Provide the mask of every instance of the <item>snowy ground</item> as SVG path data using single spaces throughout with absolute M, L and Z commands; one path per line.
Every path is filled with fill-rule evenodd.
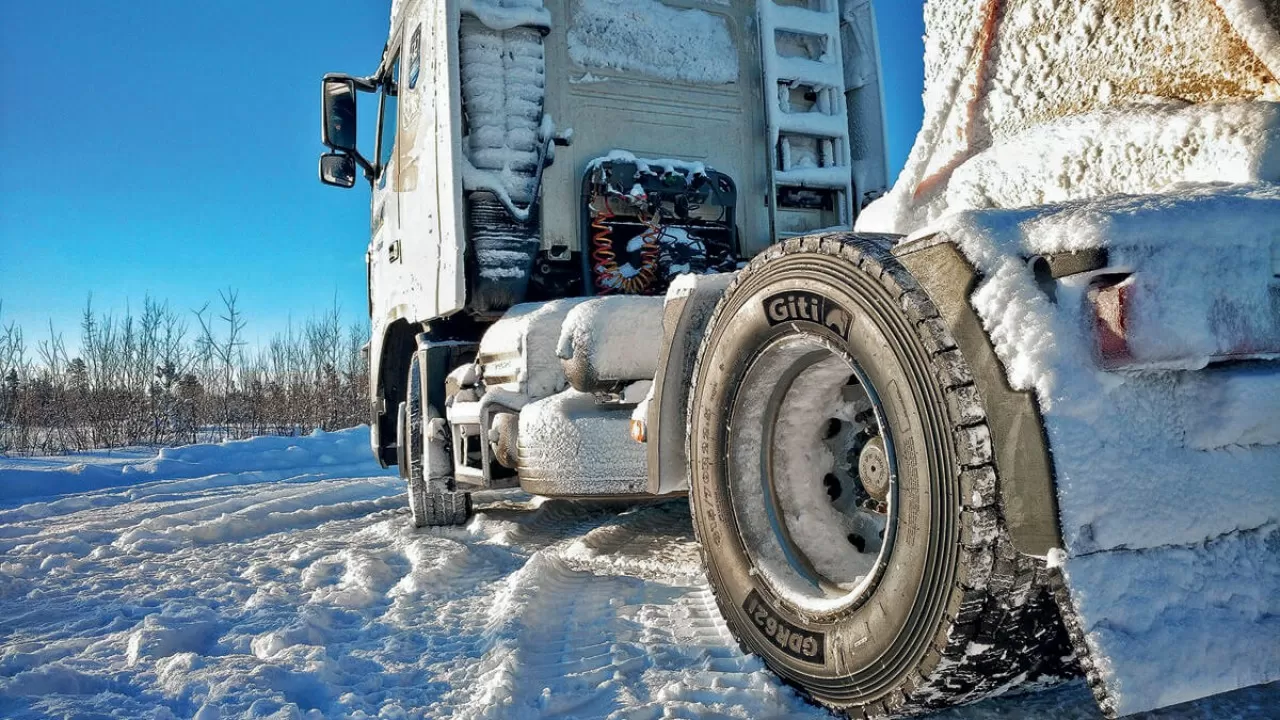
M 722 623 L 705 584 L 684 501 L 631 506 L 541 500 L 516 492 L 481 494 L 476 519 L 466 528 L 412 530 L 398 479 L 374 468 L 361 429 L 299 439 L 264 438 L 222 445 L 44 459 L 0 459 L 0 717 L 366 717 L 828 717 L 776 681 L 755 658 L 743 655 Z M 999 699 L 937 715 L 941 718 L 1098 717 L 1085 687 L 1078 683 L 1039 693 Z M 1280 683 L 1163 710 L 1152 717 L 1235 718 L 1274 717 L 1280 712 Z

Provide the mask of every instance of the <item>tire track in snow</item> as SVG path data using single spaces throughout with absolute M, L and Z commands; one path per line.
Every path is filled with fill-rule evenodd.
M 678 501 L 623 508 L 591 508 L 585 520 L 578 510 L 563 507 L 553 511 L 559 520 L 573 522 L 578 532 L 536 549 L 520 568 L 494 589 L 484 640 L 473 656 L 480 660 L 455 670 L 450 682 L 464 688 L 443 699 L 460 717 L 657 717 L 686 694 L 717 707 L 716 717 L 782 717 L 823 712 L 806 704 L 766 672 L 760 662 L 743 654 L 723 623 L 702 575 L 685 502 Z M 503 520 L 533 527 L 500 529 L 496 537 L 546 541 L 548 534 L 542 530 L 550 514 L 539 508 L 527 519 L 508 514 Z
M 637 506 L 594 527 L 569 543 L 562 552 L 564 556 L 599 571 L 614 572 L 647 579 L 669 582 L 676 578 L 689 582 L 700 582 L 703 572 L 700 556 L 692 530 L 687 502 L 678 501 Z
M 570 538 L 576 538 L 616 514 L 618 505 L 569 500 L 533 497 L 517 492 L 500 494 L 483 494 L 477 497 L 476 517 L 472 524 L 483 526 L 483 531 L 491 542 L 529 549 L 543 548 Z M 497 501 L 489 505 L 479 505 L 487 495 Z
M 489 718 L 570 715 L 601 717 L 614 708 L 613 669 L 618 660 L 611 639 L 612 607 L 617 595 L 629 591 L 617 578 L 603 578 L 570 569 L 555 553 L 539 550 L 496 591 L 485 632 L 487 649 L 470 673 L 477 680 L 474 691 L 458 706 L 458 717 Z

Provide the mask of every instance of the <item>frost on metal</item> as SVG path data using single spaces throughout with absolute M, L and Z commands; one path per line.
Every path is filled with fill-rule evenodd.
M 839 2 L 796 5 L 764 2 L 758 3 L 768 136 L 773 162 L 772 181 L 775 186 L 815 187 L 839 190 L 835 220 L 846 228 L 852 218 L 851 201 L 855 168 L 851 167 L 850 126 L 845 91 L 855 89 L 861 77 L 847 77 L 842 62 L 847 56 L 842 47 L 842 27 L 857 27 L 864 31 L 873 25 L 869 17 L 841 16 Z M 800 97 L 811 94 L 814 100 L 808 108 L 791 103 L 792 90 L 801 90 Z
M 475 17 L 464 17 L 461 24 L 459 45 L 462 94 L 467 110 L 468 134 L 464 139 L 466 158 L 463 181 L 468 190 L 489 190 L 515 203 L 529 203 L 532 199 L 535 176 L 547 139 L 543 107 L 546 81 L 544 55 L 540 30 L 523 26 L 497 31 Z
M 537 224 L 531 222 L 542 170 L 547 160 L 554 123 L 543 111 L 547 85 L 542 30 L 550 25 L 550 17 L 540 0 L 467 0 L 462 3 L 459 34 L 460 76 L 467 123 L 460 166 L 461 181 L 466 191 L 492 194 L 493 200 L 481 196 L 471 199 L 469 218 L 479 280 L 499 283 L 526 279 L 539 241 Z
M 602 407 L 593 394 L 570 389 L 526 406 L 519 415 L 519 428 L 522 486 L 538 487 L 539 480 L 554 488 L 572 488 L 575 495 L 621 495 L 643 493 L 648 483 L 645 445 L 628 440 L 631 407 Z
M 459 10 L 480 20 L 486 27 L 498 31 L 507 30 L 522 26 L 537 27 L 549 27 L 551 23 L 550 14 L 543 5 L 542 0 L 459 0 Z
M 630 163 L 635 165 L 638 173 L 668 173 L 679 172 L 687 176 L 706 175 L 708 168 L 701 162 L 666 158 L 662 159 L 654 159 L 640 158 L 628 151 L 615 149 L 603 156 L 595 158 L 588 162 L 586 170 L 590 171 L 598 168 L 605 163 Z
M 571 3 L 568 37 L 568 54 L 575 63 L 588 68 L 633 72 L 668 81 L 708 85 L 721 85 L 736 82 L 738 75 L 738 55 L 728 25 L 722 17 L 699 9 L 676 9 L 656 0 L 578 0 Z
M 527 303 L 512 307 L 482 335 L 477 361 L 482 366 L 485 385 L 489 391 L 498 390 L 521 395 L 532 400 L 548 396 L 566 388 L 568 384 L 561 364 L 555 355 L 561 327 L 569 312 L 587 298 L 574 298 L 541 303 Z
M 657 362 L 663 339 L 663 297 L 634 297 L 616 296 L 593 298 L 573 307 L 561 328 L 556 353 L 561 360 L 578 358 L 589 365 L 601 379 L 618 380 L 652 379 L 657 369 Z

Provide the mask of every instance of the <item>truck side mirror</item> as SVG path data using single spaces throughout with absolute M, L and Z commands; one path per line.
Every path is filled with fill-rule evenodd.
M 322 88 L 324 120 L 322 130 L 322 142 L 336 151 L 356 152 L 357 138 L 357 104 L 355 83 L 353 78 L 325 77 Z
M 325 184 L 345 188 L 350 188 L 354 186 L 356 175 L 356 161 L 351 155 L 336 153 L 327 153 L 320 156 L 319 173 L 321 182 Z

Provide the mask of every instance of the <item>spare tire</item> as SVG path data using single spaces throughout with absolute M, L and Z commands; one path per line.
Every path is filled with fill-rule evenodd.
M 717 306 L 700 347 L 688 411 L 691 509 L 711 585 L 729 627 L 745 648 L 760 655 L 771 669 L 820 704 L 860 716 L 909 713 L 972 701 L 1022 682 L 1069 676 L 1070 650 L 1048 586 L 1049 574 L 1042 560 L 1019 555 L 1011 545 L 996 503 L 998 481 L 985 412 L 967 366 L 928 298 L 890 254 L 892 238 L 842 234 L 796 238 L 768 249 L 741 272 Z

